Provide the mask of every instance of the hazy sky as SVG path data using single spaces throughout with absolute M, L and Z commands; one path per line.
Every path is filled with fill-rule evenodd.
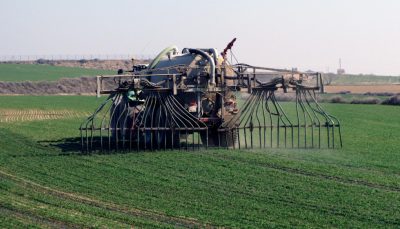
M 338 58 L 342 58 L 343 66 L 349 73 L 367 73 L 400 75 L 400 0 L 248 0 L 244 1 L 224 0 L 160 0 L 146 1 L 124 0 L 0 0 L 0 55 L 119 54 L 155 54 L 171 44 L 175 44 L 179 47 L 214 47 L 222 50 L 232 38 L 238 37 L 233 51 L 240 61 L 255 65 L 286 68 L 297 67 L 302 70 L 310 69 L 324 71 L 335 71 L 338 67 Z

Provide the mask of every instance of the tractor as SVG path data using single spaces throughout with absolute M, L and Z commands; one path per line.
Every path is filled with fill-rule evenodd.
M 148 64 L 133 65 L 131 69 L 126 70 L 120 69 L 116 75 L 97 76 L 97 97 L 108 93 L 108 97 L 80 127 L 81 134 L 82 150 L 86 152 L 97 150 L 130 150 L 203 149 L 211 147 L 234 148 L 256 148 L 277 147 L 310 148 L 326 146 L 330 148 L 335 148 L 335 138 L 339 140 L 340 148 L 342 144 L 339 120 L 325 111 L 317 101 L 317 95 L 323 91 L 322 74 L 317 72 L 301 72 L 294 69 L 290 70 L 260 67 L 229 61 L 228 54 L 233 58 L 232 48 L 236 39 L 234 39 L 220 52 L 214 48 L 185 48 L 180 50 L 174 45 L 163 50 Z M 286 112 L 276 95 L 282 93 L 289 93 L 293 95 L 293 101 L 284 105 L 293 107 Z M 115 88 L 105 88 L 105 82 L 114 82 Z

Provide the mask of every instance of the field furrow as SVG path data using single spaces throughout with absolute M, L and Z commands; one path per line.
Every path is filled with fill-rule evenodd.
M 88 205 L 108 211 L 125 214 L 133 216 L 140 218 L 149 219 L 155 222 L 165 223 L 168 225 L 172 225 L 180 227 L 196 227 L 203 226 L 210 227 L 210 225 L 204 224 L 194 219 L 182 218 L 169 216 L 159 213 L 141 210 L 140 209 L 128 208 L 111 203 L 107 203 L 102 201 L 72 193 L 61 191 L 55 189 L 40 185 L 34 182 L 21 178 L 15 176 L 0 170 L 0 176 L 11 180 L 22 186 L 23 188 L 27 188 L 31 189 L 36 192 L 40 192 L 52 196 Z
M 0 110 L 7 114 L 7 122 L 0 122 L 0 200 L 1 204 L 0 226 L 9 228 L 33 226 L 44 227 L 107 227 L 114 228 L 134 226 L 139 227 L 222 227 L 243 228 L 248 227 L 263 228 L 278 227 L 291 228 L 295 227 L 384 228 L 400 228 L 400 160 L 398 156 L 400 132 L 399 106 L 323 104 L 333 114 L 340 117 L 343 127 L 344 148 L 340 149 L 282 149 L 272 148 L 244 150 L 209 149 L 205 151 L 172 150 L 147 152 L 94 152 L 85 155 L 80 152 L 80 138 L 79 127 L 85 116 L 93 112 L 101 101 L 91 97 L 77 96 L 61 97 L 55 96 L 19 97 L 0 97 Z M 290 114 L 291 103 L 283 103 Z

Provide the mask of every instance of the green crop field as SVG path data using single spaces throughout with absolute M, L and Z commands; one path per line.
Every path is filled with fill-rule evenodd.
M 89 69 L 73 67 L 52 66 L 45 64 L 8 64 L 2 63 L 0 66 L 0 81 L 42 81 L 40 80 L 54 81 L 63 78 L 87 76 L 93 76 L 103 74 L 115 74 L 117 71 L 107 70 Z M 332 78 L 331 85 L 353 85 L 384 84 L 400 83 L 400 76 L 389 76 L 367 75 L 354 75 L 349 74 L 341 76 L 333 75 L 324 77 Z
M 382 84 L 399 84 L 400 82 L 400 76 L 392 76 L 370 75 L 354 75 L 350 74 L 342 75 L 331 75 L 327 74 L 323 77 L 329 78 L 332 80 L 331 85 L 371 85 Z
M 133 225 L 137 227 L 259 227 L 313 227 L 400 228 L 400 107 L 379 105 L 323 104 L 326 110 L 339 118 L 343 126 L 344 149 L 286 149 L 236 150 L 211 149 L 207 151 L 177 151 L 109 153 L 82 155 L 77 148 L 78 127 L 88 113 L 94 110 L 101 101 L 93 97 L 76 96 L 0 96 L 0 228 L 29 227 L 129 227 Z M 5 117 L 13 113 L 15 118 Z
M 0 81 L 53 81 L 57 80 L 61 78 L 78 77 L 85 76 L 93 76 L 101 74 L 114 74 L 116 71 L 104 70 L 88 69 L 71 67 L 53 66 L 49 65 L 27 64 L 0 64 Z

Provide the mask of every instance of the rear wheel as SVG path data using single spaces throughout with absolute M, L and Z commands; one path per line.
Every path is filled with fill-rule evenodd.
M 216 129 L 210 129 L 208 132 L 208 139 L 207 138 L 207 134 L 203 132 L 201 133 L 201 137 L 203 145 L 206 145 L 207 141 L 208 140 L 208 146 L 213 147 L 222 147 L 233 148 L 235 145 L 237 141 L 238 137 L 237 130 L 235 129 L 231 129 L 224 131 L 219 131 Z

